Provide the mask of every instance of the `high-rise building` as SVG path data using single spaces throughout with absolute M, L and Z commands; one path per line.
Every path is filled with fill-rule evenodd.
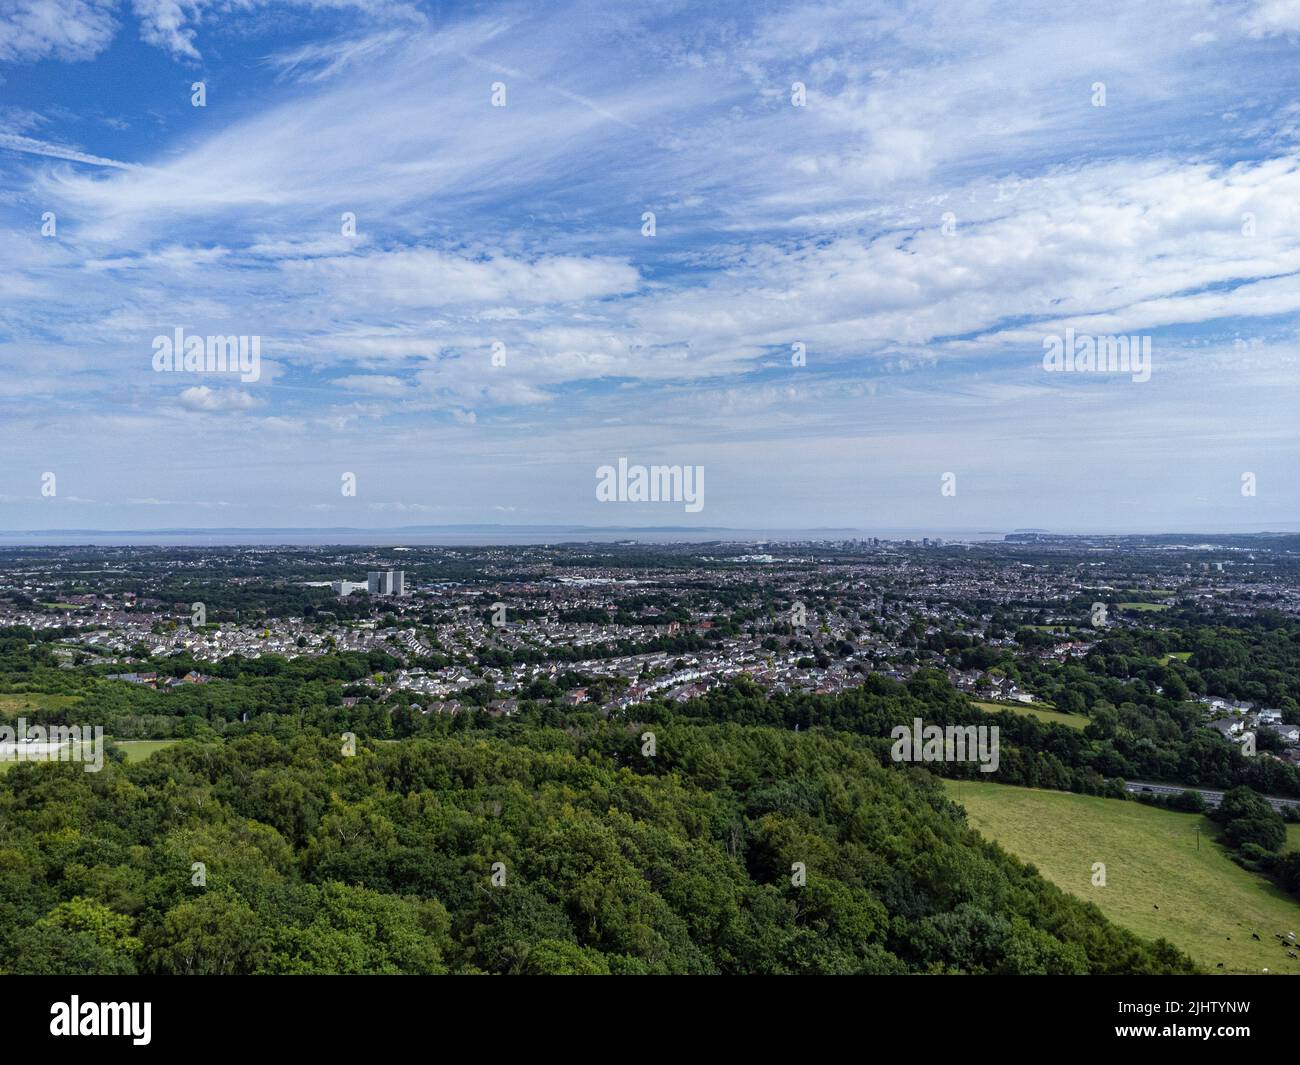
M 405 572 L 400 570 L 389 570 L 387 571 L 372 571 L 367 573 L 367 586 L 370 595 L 384 595 L 405 596 Z

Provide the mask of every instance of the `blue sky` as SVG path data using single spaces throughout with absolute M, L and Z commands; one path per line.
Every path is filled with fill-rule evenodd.
M 0 8 L 0 528 L 133 528 L 189 526 L 391 526 L 472 522 L 1114 530 L 1273 528 L 1300 522 L 1300 359 L 1300 0 L 1135 3 L 457 4 L 168 0 L 10 0 Z M 705 467 L 706 505 L 597 502 L 596 469 L 619 459 Z M 261 377 L 154 372 L 153 339 L 180 327 L 190 334 L 260 336 Z M 1151 337 L 1151 377 L 1044 371 L 1044 339 L 1064 332 Z M 204 82 L 207 106 L 191 106 L 193 83 Z

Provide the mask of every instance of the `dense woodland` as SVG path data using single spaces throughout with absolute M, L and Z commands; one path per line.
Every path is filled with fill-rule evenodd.
M 1168 944 L 1142 942 L 979 837 L 924 770 L 882 767 L 870 745 L 857 737 L 675 721 L 656 726 L 656 754 L 646 758 L 638 729 L 606 724 L 590 731 L 523 726 L 490 738 L 471 734 L 362 747 L 350 758 L 329 738 L 252 736 L 219 743 L 186 741 L 137 764 L 86 774 L 76 765 L 18 765 L 0 779 L 0 969 L 12 973 L 1004 973 L 1187 972 L 1193 964 Z M 806 867 L 806 884 L 793 884 L 795 862 Z M 195 885 L 195 862 L 205 865 L 205 884 Z

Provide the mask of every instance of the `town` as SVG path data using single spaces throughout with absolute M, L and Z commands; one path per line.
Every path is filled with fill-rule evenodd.
M 616 712 L 657 697 L 681 704 L 742 676 L 770 692 L 832 694 L 853 688 L 873 673 L 901 682 L 926 667 L 942 669 L 953 687 L 979 702 L 1033 708 L 1048 719 L 1083 710 L 1076 698 L 1059 707 L 1025 678 L 1065 663 L 1086 663 L 1101 639 L 1167 628 L 1173 615 L 1245 616 L 1264 607 L 1286 617 L 1300 617 L 1300 558 L 1293 540 L 1178 544 L 1127 538 L 1111 541 L 1025 535 L 989 542 L 855 540 L 828 542 L 458 548 L 29 549 L 0 554 L 0 625 L 39 634 L 65 669 L 92 668 L 109 679 L 169 691 L 213 681 L 208 664 L 275 656 L 286 660 L 344 652 L 381 653 L 392 665 L 352 684 L 343 704 L 402 701 L 413 713 L 514 715 L 523 699 Z M 1267 733 L 1259 754 L 1300 765 L 1300 726 L 1279 707 L 1237 692 L 1193 694 L 1208 727 L 1238 746 Z

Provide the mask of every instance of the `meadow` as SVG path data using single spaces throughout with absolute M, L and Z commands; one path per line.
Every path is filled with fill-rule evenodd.
M 172 745 L 178 741 L 174 739 L 156 740 L 125 740 L 113 741 L 111 737 L 105 736 L 105 745 L 111 744 L 121 750 L 124 754 L 128 763 L 142 761 L 158 751 Z M 13 760 L 0 760 L 0 775 L 6 772 L 14 765 L 19 763 Z
M 973 705 L 982 710 L 991 713 L 1006 711 L 1017 715 L 1035 718 L 1046 723 L 1063 725 L 1067 727 L 1081 730 L 1087 726 L 1089 720 L 1086 716 L 1066 713 L 1053 709 L 1047 704 L 1000 703 L 987 701 L 973 701 Z
M 1208 971 L 1219 973 L 1279 973 L 1300 975 L 1300 960 L 1290 958 L 1275 933 L 1300 932 L 1300 904 L 1264 877 L 1241 869 L 1214 840 L 1219 827 L 1204 816 L 1161 809 L 1137 802 L 980 782 L 944 781 L 947 794 L 966 808 L 970 826 L 1035 868 L 1059 888 L 1096 905 L 1109 919 L 1146 938 L 1164 938 L 1187 952 Z M 1094 863 L 1105 864 L 1106 886 L 1093 886 Z M 1300 847 L 1300 826 L 1288 826 L 1288 842 Z
M 51 694 L 34 692 L 0 692 L 0 714 L 18 715 L 34 711 L 64 709 L 81 701 L 82 695 Z

